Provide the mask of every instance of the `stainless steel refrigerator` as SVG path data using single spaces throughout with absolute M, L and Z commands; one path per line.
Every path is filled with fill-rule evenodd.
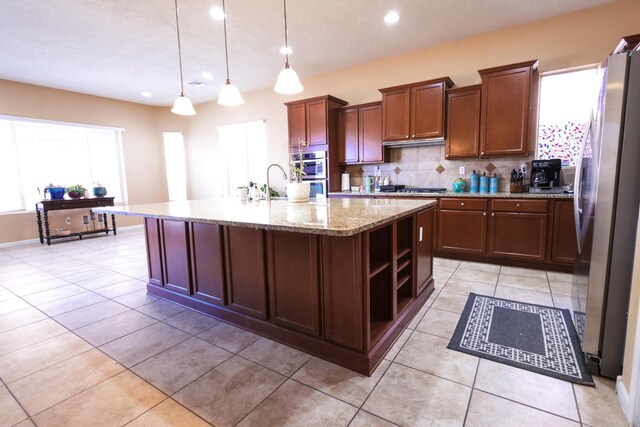
M 583 141 L 582 152 L 576 168 L 574 205 L 579 255 L 574 270 L 573 301 L 577 327 L 582 339 L 582 346 L 592 371 L 606 377 L 614 378 L 622 373 L 623 358 L 640 197 L 640 51 L 611 55 L 602 68 L 602 86 L 599 99 L 599 105 Z

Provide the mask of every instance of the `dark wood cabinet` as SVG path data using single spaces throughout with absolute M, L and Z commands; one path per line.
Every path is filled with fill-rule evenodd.
M 439 79 L 382 89 L 382 107 L 383 141 L 405 141 L 443 138 L 445 134 L 445 106 L 446 100 L 445 91 L 454 84 L 447 76 Z
M 329 145 L 331 138 L 333 129 L 335 125 L 335 110 L 347 104 L 347 102 L 331 96 L 325 96 L 291 102 L 285 104 L 288 110 L 289 147 L 297 149 L 300 140 L 308 142 L 309 146 Z
M 421 212 L 417 214 L 416 238 L 416 294 L 421 293 L 425 288 L 431 279 L 433 274 L 433 246 L 434 210 L 430 210 Z
M 569 264 L 573 265 L 576 260 L 577 252 L 577 246 L 575 226 L 575 221 L 573 207 L 573 200 L 567 201 L 555 201 L 554 207 L 552 239 L 551 262 Z
M 530 134 L 535 134 L 535 120 L 536 112 L 532 111 L 537 99 L 537 61 L 530 61 L 521 63 L 481 70 L 479 72 L 482 79 L 482 99 L 480 129 L 480 156 L 484 157 L 507 156 L 523 156 L 528 154 Z
M 385 161 L 388 157 L 382 144 L 382 110 L 381 103 L 377 102 L 350 107 L 344 109 L 338 112 L 338 122 L 339 160 L 340 164 L 381 163 Z
M 296 331 L 315 336 L 320 336 L 321 332 L 320 323 L 320 277 L 318 261 L 318 236 L 307 234 L 278 231 L 267 232 L 268 278 L 270 309 L 270 321 Z
M 191 223 L 191 246 L 192 266 L 193 288 L 193 296 L 206 302 L 221 305 L 226 305 L 225 281 L 223 237 L 222 226 L 215 224 Z
M 448 159 L 478 157 L 480 153 L 480 146 L 479 142 L 480 130 L 481 85 L 475 85 L 473 86 L 451 89 L 447 91 L 447 138 L 445 144 L 445 157 Z
M 165 278 L 164 286 L 169 289 L 178 292 L 189 295 L 192 293 L 189 248 L 188 224 L 180 221 L 161 220 L 161 227 L 162 229 L 164 278 Z
M 441 251 L 477 254 L 484 254 L 486 250 L 487 226 L 487 199 L 482 198 L 441 198 L 438 213 L 438 222 L 437 249 Z
M 162 263 L 162 248 L 160 232 L 160 220 L 153 218 L 145 218 L 144 224 L 146 240 L 146 250 L 147 254 L 149 283 L 156 286 L 163 286 L 164 281 Z
M 263 319 L 267 319 L 266 282 L 264 240 L 264 230 L 236 227 L 225 227 L 224 232 L 226 263 L 226 273 L 228 304 L 230 308 L 247 315 Z

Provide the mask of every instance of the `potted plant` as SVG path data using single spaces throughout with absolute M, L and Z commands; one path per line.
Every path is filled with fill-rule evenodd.
M 82 185 L 78 184 L 77 185 L 73 185 L 69 187 L 67 187 L 66 191 L 70 198 L 74 199 L 78 199 L 84 196 L 84 195 L 87 190 Z
M 50 183 L 49 185 L 44 188 L 45 198 L 46 200 L 46 196 L 47 192 L 50 196 L 50 200 L 58 200 L 63 199 L 66 192 L 66 188 L 64 186 L 56 185 L 52 184 L 54 183 Z
M 308 201 L 310 193 L 310 182 L 302 180 L 303 175 L 305 175 L 302 159 L 302 155 L 303 147 L 307 146 L 308 143 L 300 139 L 298 145 L 298 153 L 297 160 L 293 153 L 290 154 L 289 169 L 290 173 L 289 175 L 290 181 L 286 185 L 286 190 L 288 201 L 293 202 L 303 202 Z
M 106 196 L 107 192 L 107 191 L 106 187 L 102 186 L 99 181 L 96 181 L 92 189 L 93 195 L 95 197 L 102 197 Z

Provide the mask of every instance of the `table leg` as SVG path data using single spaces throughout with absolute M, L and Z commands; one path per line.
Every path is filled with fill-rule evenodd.
M 112 227 L 114 236 L 117 234 L 116 229 L 116 225 L 115 214 L 111 214 L 112 223 Z
M 108 236 L 109 231 L 107 218 L 107 214 L 105 213 L 101 215 L 103 215 L 103 221 L 105 228 L 105 232 Z
M 36 209 L 37 221 L 38 231 L 40 243 L 43 244 L 44 242 L 43 233 L 42 222 L 41 213 L 40 211 Z
M 50 232 L 48 216 L 48 213 L 45 209 L 44 214 L 45 234 L 46 235 L 47 245 L 50 245 L 51 243 Z

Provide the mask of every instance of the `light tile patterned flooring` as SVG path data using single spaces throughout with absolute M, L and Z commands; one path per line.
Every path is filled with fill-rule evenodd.
M 49 247 L 37 244 L 0 248 L 0 426 L 26 425 L 59 426 L 194 426 L 205 425 L 280 426 L 287 425 L 348 426 L 428 425 L 507 426 L 626 426 L 615 395 L 613 381 L 596 377 L 597 388 L 581 386 L 449 350 L 446 346 L 470 292 L 560 307 L 570 305 L 570 275 L 442 259 L 435 259 L 435 291 L 371 377 L 361 375 L 168 302 L 146 295 L 146 263 L 142 229 L 134 229 L 112 236 L 57 243 Z

